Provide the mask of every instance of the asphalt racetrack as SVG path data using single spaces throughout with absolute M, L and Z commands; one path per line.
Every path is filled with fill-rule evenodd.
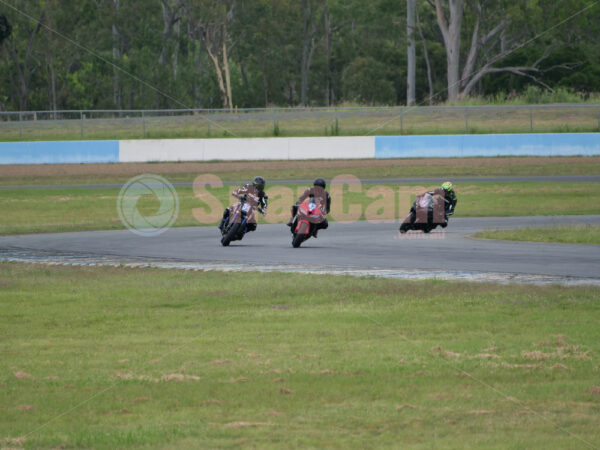
M 291 247 L 291 233 L 286 225 L 259 225 L 258 230 L 224 248 L 220 244 L 220 233 L 216 227 L 197 227 L 173 228 L 156 237 L 140 237 L 127 230 L 18 235 L 0 237 L 0 260 L 33 261 L 65 264 L 116 265 L 148 265 L 157 267 L 239 271 L 251 270 L 385 276 L 397 278 L 424 278 L 463 279 L 487 281 L 579 284 L 600 285 L 600 245 L 530 243 L 475 239 L 469 236 L 481 230 L 569 224 L 600 224 L 600 215 L 587 216 L 510 217 L 502 218 L 469 218 L 451 219 L 448 228 L 426 235 L 421 232 L 403 235 L 398 234 L 398 223 L 371 223 L 364 221 L 349 223 L 331 223 L 329 229 L 320 232 L 318 239 L 308 239 L 298 250 Z

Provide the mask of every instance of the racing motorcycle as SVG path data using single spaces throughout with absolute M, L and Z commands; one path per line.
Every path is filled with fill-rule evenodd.
M 435 195 L 431 192 L 427 192 L 418 196 L 412 206 L 410 212 L 401 225 L 399 231 L 405 233 L 410 230 L 420 230 L 425 233 L 429 233 L 438 226 L 446 228 L 448 224 L 448 216 L 453 214 L 451 208 L 446 214 L 445 204 L 450 202 L 440 195 Z
M 316 203 L 314 197 L 312 195 L 307 198 L 298 206 L 298 210 L 292 226 L 292 235 L 293 233 L 292 246 L 297 249 L 301 244 L 312 236 L 316 229 L 317 224 L 321 223 L 326 219 L 321 205 Z
M 232 241 L 241 240 L 248 231 L 253 231 L 256 227 L 256 209 L 264 215 L 265 211 L 259 208 L 257 202 L 252 200 L 252 196 L 242 195 L 237 203 L 232 206 L 230 213 L 223 225 L 221 242 L 222 246 L 228 246 Z

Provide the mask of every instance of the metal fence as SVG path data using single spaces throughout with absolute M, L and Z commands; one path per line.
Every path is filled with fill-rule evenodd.
M 600 104 L 562 104 L 557 105 L 499 106 L 446 106 L 408 107 L 286 108 L 220 110 L 103 110 L 0 112 L 0 141 L 99 139 L 175 138 L 263 137 L 279 136 L 384 135 L 483 133 L 566 132 L 587 132 L 600 131 Z

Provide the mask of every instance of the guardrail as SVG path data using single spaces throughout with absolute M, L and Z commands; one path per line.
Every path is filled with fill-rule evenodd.
M 544 132 L 600 132 L 600 104 L 561 104 L 555 105 L 496 106 L 369 107 L 236 109 L 232 110 L 199 109 L 177 110 L 99 110 L 0 112 L 0 141 L 128 139 L 250 137 L 416 135 L 423 134 L 539 133 Z

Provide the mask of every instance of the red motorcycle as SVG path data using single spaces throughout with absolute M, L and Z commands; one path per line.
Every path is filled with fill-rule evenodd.
M 316 230 L 317 225 L 321 223 L 325 220 L 325 215 L 320 204 L 315 203 L 314 197 L 310 196 L 299 205 L 297 214 L 294 220 L 294 224 L 292 228 L 293 237 L 292 242 L 292 247 L 297 248 L 305 241 L 311 237 Z

